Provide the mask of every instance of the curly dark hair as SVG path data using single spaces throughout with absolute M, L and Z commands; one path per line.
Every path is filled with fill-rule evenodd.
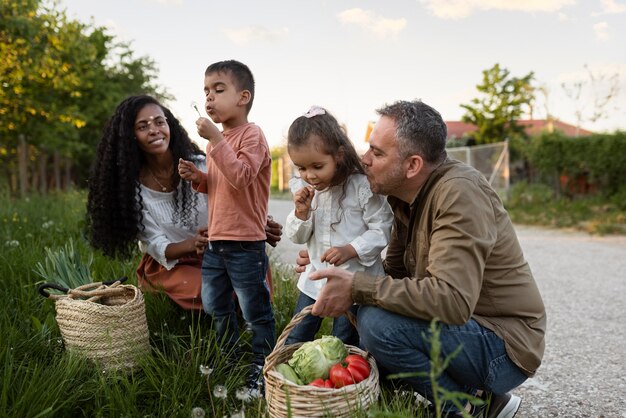
M 144 228 L 142 215 L 143 201 L 140 194 L 139 172 L 146 161 L 135 137 L 135 120 L 140 110 L 151 103 L 160 106 L 166 116 L 170 131 L 169 149 L 175 163 L 181 158 L 196 160 L 199 155 L 204 155 L 172 113 L 155 98 L 147 95 L 129 96 L 118 105 L 113 115 L 104 128 L 102 137 L 98 145 L 96 158 L 90 174 L 87 207 L 87 234 L 91 245 L 110 257 L 130 258 L 137 247 L 138 234 Z M 189 227 L 194 226 L 197 215 L 197 195 L 191 191 L 190 182 L 183 182 L 180 190 L 174 187 L 174 199 L 176 203 L 174 221 Z M 172 184 L 177 185 L 181 181 L 176 168 L 172 175 Z

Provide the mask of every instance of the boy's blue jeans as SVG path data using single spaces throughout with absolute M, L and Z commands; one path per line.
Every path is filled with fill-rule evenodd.
M 466 392 L 473 395 L 477 389 L 500 394 L 506 393 L 524 382 L 528 378 L 510 359 L 506 353 L 503 340 L 493 332 L 481 326 L 473 319 L 463 325 L 447 325 L 439 322 L 442 360 L 451 354 L 462 344 L 462 349 L 450 362 L 447 368 L 438 379 L 438 384 L 448 391 Z M 430 346 L 423 336 L 429 336 L 429 322 L 393 313 L 377 307 L 362 305 L 358 312 L 357 326 L 361 340 L 361 344 L 373 355 L 381 369 L 381 374 L 424 372 L 430 372 Z M 430 400 L 434 399 L 428 376 L 402 378 L 415 390 Z M 446 409 L 453 409 L 450 404 Z
M 213 317 L 214 325 L 218 338 L 231 347 L 235 347 L 239 339 L 239 332 L 235 305 L 232 295 L 233 289 L 236 294 L 243 317 L 252 332 L 252 351 L 254 364 L 263 365 L 265 357 L 271 353 L 275 343 L 275 322 L 270 299 L 270 293 L 265 280 L 268 267 L 268 259 L 265 249 L 265 241 L 211 241 L 205 250 L 202 266 L 202 287 L 201 294 L 204 310 Z
M 287 345 L 301 342 L 312 341 L 319 330 L 323 321 L 322 317 L 311 315 L 307 315 L 301 322 L 296 325 L 289 335 L 285 343 Z M 356 329 L 350 322 L 346 316 L 341 316 L 333 319 L 332 335 L 337 337 L 347 344 L 355 346 L 359 346 L 359 337 Z M 304 308 L 315 303 L 316 300 L 303 293 L 301 291 L 294 310 L 294 315 L 298 313 Z M 354 305 L 349 309 L 356 317 L 358 309 L 358 305 Z

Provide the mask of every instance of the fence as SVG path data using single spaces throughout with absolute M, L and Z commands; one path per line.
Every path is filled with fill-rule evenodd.
M 447 148 L 447 152 L 450 157 L 464 162 L 472 166 L 482 173 L 503 200 L 507 199 L 510 187 L 509 158 L 509 153 L 508 140 L 504 142 L 466 147 Z

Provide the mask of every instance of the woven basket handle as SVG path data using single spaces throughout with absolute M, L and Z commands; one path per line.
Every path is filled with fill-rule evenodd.
M 283 330 L 277 341 L 274 351 L 275 352 L 284 346 L 287 338 L 295 326 L 301 322 L 307 315 L 311 314 L 312 309 L 313 305 L 309 305 L 304 308 L 297 314 L 293 317 L 289 323 Z M 350 311 L 346 311 L 344 314 L 349 320 L 356 329 L 356 319 L 354 315 Z
M 41 284 L 38 288 L 38 292 L 41 296 L 55 300 L 57 299 L 74 296 L 87 297 L 109 295 L 111 292 L 106 289 L 113 289 L 120 284 L 126 281 L 128 277 L 123 277 L 118 279 L 104 282 L 90 283 L 73 289 L 69 289 L 54 283 L 47 283 Z M 58 290 L 64 293 L 64 295 L 49 294 L 48 289 L 53 289 Z M 102 288 L 90 291 L 85 291 L 91 288 Z M 114 293 L 121 293 L 117 289 Z

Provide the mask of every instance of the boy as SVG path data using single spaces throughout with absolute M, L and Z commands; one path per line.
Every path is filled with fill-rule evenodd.
M 252 73 L 246 65 L 234 60 L 213 63 L 206 69 L 204 82 L 205 110 L 211 119 L 200 117 L 196 122 L 199 135 L 208 140 L 207 152 L 207 174 L 200 171 L 193 163 L 180 159 L 178 168 L 181 178 L 192 182 L 193 188 L 208 195 L 209 211 L 208 235 L 209 243 L 204 254 L 202 266 L 202 299 L 204 310 L 213 317 L 218 338 L 226 343 L 228 350 L 234 349 L 239 339 L 239 333 L 234 301 L 231 296 L 234 289 L 244 318 L 252 332 L 252 363 L 247 385 L 253 397 L 261 396 L 263 391 L 262 370 L 266 357 L 273 349 L 275 337 L 275 323 L 268 290 L 265 280 L 268 264 L 265 248 L 265 225 L 267 217 L 271 170 L 271 159 L 267 143 L 261 128 L 247 121 L 254 97 L 254 81 Z M 219 131 L 215 123 L 221 123 L 223 131 Z

